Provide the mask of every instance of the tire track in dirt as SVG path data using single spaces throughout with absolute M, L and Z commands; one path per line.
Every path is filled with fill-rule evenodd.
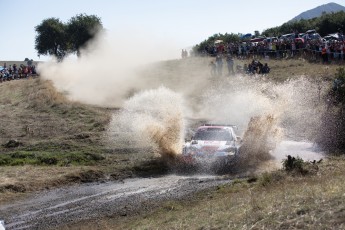
M 98 183 L 88 184 L 52 190 L 35 194 L 25 199 L 0 207 L 0 215 L 5 221 L 6 229 L 48 229 L 89 219 L 107 216 L 121 216 L 130 215 L 139 211 L 151 208 L 160 202 L 165 200 L 181 198 L 189 194 L 219 185 L 232 181 L 228 178 L 207 175 L 203 176 L 190 176 L 168 175 L 169 176 L 154 178 L 128 179 L 121 182 Z

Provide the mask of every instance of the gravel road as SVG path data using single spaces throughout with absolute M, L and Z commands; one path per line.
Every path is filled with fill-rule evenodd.
M 153 178 L 143 178 L 129 179 L 119 182 L 114 182 L 86 184 L 70 187 L 57 189 L 38 193 L 17 202 L 0 207 L 0 219 L 4 219 L 7 230 L 14 229 L 46 229 L 55 228 L 62 225 L 92 218 L 117 215 L 123 216 L 130 215 L 134 212 L 149 208 L 153 205 L 165 200 L 180 198 L 194 192 L 230 182 L 230 179 L 208 175 L 190 176 L 168 175 L 168 176 Z

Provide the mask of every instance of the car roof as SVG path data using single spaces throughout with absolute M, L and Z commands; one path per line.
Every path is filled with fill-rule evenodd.
M 296 33 L 291 33 L 287 34 L 283 34 L 282 36 L 291 36 L 295 34 Z
M 198 127 L 198 130 L 211 128 L 224 129 L 230 129 L 237 128 L 237 126 L 228 124 L 205 124 L 203 125 Z
M 316 30 L 314 29 L 310 29 L 312 30 L 308 30 L 304 33 L 316 33 Z

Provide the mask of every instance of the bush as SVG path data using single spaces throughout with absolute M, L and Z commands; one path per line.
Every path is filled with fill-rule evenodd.
M 304 160 L 299 157 L 296 157 L 296 158 L 289 155 L 288 154 L 287 159 L 286 159 L 282 161 L 283 165 L 283 168 L 286 172 L 299 175 L 305 175 L 309 174 L 310 175 L 316 175 L 319 169 L 318 164 L 322 162 L 322 159 L 318 161 L 309 162 L 305 162 Z
M 293 171 L 295 170 L 300 171 L 304 170 L 303 169 L 304 160 L 299 157 L 296 158 L 289 155 L 288 154 L 287 159 L 286 159 L 282 161 L 283 165 L 283 169 L 286 171 Z

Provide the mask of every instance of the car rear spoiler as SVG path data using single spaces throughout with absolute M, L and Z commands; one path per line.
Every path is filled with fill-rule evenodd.
M 205 124 L 202 126 L 221 126 L 230 127 L 238 129 L 239 128 L 235 125 L 227 124 Z

